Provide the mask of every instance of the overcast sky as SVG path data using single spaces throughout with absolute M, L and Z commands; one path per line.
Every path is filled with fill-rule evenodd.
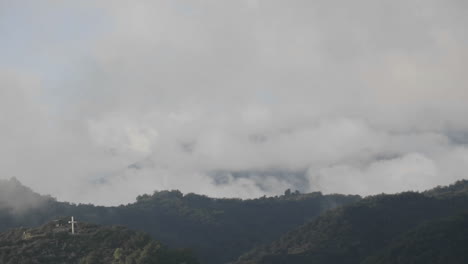
M 281 194 L 288 188 L 300 190 L 360 194 L 392 193 L 407 190 L 422 190 L 468 178 L 468 0 L 369 0 L 347 1 L 310 0 L 172 0 L 162 1 L 86 0 L 74 1 L 44 0 L 0 0 L 0 178 L 16 177 L 24 184 L 43 194 L 50 194 L 61 200 L 109 205 L 132 202 L 137 195 L 165 189 L 176 189 L 219 197 L 237 197 L 246 198 Z

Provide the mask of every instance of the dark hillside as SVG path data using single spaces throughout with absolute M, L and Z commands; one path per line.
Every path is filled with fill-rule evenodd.
M 176 264 L 182 263 L 191 264 L 197 264 L 198 262 L 189 250 L 170 250 L 159 242 L 153 240 L 147 235 L 129 230 L 123 227 L 107 227 L 84 223 L 77 223 L 75 235 L 70 233 L 69 226 L 66 219 L 62 219 L 47 224 L 38 228 L 26 228 L 14 229 L 0 234 L 0 263 L 11 264 L 28 264 L 32 263 L 45 264 L 65 263 L 70 264 L 117 264 L 130 263 L 134 264 L 153 263 Z
M 424 264 L 428 263 L 439 264 L 443 264 L 447 263 L 454 264 L 463 264 L 468 263 L 468 212 L 462 214 L 426 223 L 404 234 L 382 250 L 373 256 L 366 259 L 362 264 L 392 264 L 396 263 L 403 264 Z
M 445 188 L 438 188 L 432 191 L 421 193 L 408 192 L 395 195 L 380 195 L 366 198 L 354 204 L 335 209 L 291 232 L 272 243 L 256 249 L 242 257 L 238 263 L 324 263 L 357 264 L 388 246 L 398 237 L 428 221 L 453 216 L 468 210 L 468 193 L 466 189 L 467 181 L 462 181 Z
M 143 195 L 138 197 L 135 203 L 123 206 L 113 207 L 107 207 L 88 205 L 77 205 L 55 201 L 54 199 L 36 194 L 16 181 L 11 185 L 11 181 L 0 181 L 0 191 L 3 187 L 9 189 L 10 195 L 0 196 L 5 202 L 3 207 L 0 206 L 0 231 L 10 228 L 23 226 L 27 227 L 40 225 L 54 219 L 64 216 L 74 215 L 78 221 L 86 221 L 106 225 L 115 224 L 146 232 L 162 242 L 172 247 L 192 248 L 204 263 L 223 263 L 237 259 L 241 254 L 260 244 L 269 242 L 280 237 L 284 233 L 316 217 L 324 211 L 338 206 L 355 202 L 360 200 L 360 196 L 330 195 L 323 195 L 319 193 L 303 194 L 287 192 L 282 196 L 249 200 L 233 199 L 214 199 L 202 195 L 190 194 L 185 195 L 178 191 L 166 191 L 156 192 L 152 195 Z M 19 199 L 23 197 L 32 197 L 36 200 L 43 200 L 40 204 L 29 207 L 19 213 L 12 209 L 9 197 L 15 197 Z M 29 204 L 28 200 L 24 203 Z

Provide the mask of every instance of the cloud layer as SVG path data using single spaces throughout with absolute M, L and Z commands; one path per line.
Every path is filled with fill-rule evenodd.
M 238 1 L 82 1 L 78 3 L 51 1 L 0 1 L 0 35 L 6 40 L 0 42 L 0 126 L 1 178 L 16 177 L 34 189 L 68 201 L 113 204 L 130 202 L 139 194 L 159 189 L 175 189 L 221 197 L 254 197 L 279 194 L 288 188 L 311 191 L 369 194 L 423 189 L 465 178 L 468 170 L 468 80 L 466 73 L 468 54 L 468 34 L 464 27 L 468 22 L 468 5 L 461 1 L 355 1 L 351 2 L 242 0 Z

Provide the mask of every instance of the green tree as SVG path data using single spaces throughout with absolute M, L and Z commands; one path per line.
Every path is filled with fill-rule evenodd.
M 119 264 L 123 263 L 123 252 L 121 248 L 117 248 L 114 252 L 113 257 L 114 255 L 114 263 Z

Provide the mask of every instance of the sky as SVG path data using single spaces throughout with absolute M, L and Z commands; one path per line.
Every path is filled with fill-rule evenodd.
M 158 190 L 175 189 L 218 197 L 252 198 L 282 194 L 288 188 L 305 192 L 341 193 L 367 195 L 423 190 L 468 178 L 468 34 L 468 2 L 460 0 L 368 0 L 346 1 L 307 0 L 152 0 L 88 0 L 76 1 L 42 0 L 0 0 L 0 179 L 16 178 L 39 193 L 49 194 L 63 201 L 109 205 L 133 202 L 138 195 Z

